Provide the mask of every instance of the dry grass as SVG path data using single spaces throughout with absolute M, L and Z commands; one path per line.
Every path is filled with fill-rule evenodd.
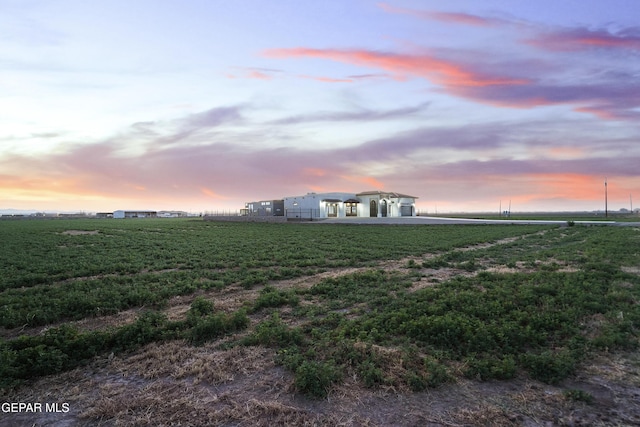
M 58 375 L 39 379 L 4 397 L 3 401 L 70 402 L 71 411 L 67 414 L 36 414 L 2 418 L 0 425 L 166 426 L 170 425 L 193 426 L 217 425 L 240 426 L 325 426 L 554 426 L 558 425 L 631 426 L 640 423 L 640 356 L 635 354 L 605 355 L 594 361 L 581 376 L 558 386 L 551 386 L 521 379 L 509 381 L 479 382 L 459 378 L 453 383 L 419 393 L 413 393 L 398 387 L 367 389 L 355 375 L 346 377 L 324 400 L 309 400 L 295 393 L 291 374 L 274 365 L 273 350 L 261 347 L 243 347 L 221 350 L 213 343 L 194 348 L 181 340 L 162 344 L 151 344 L 130 355 L 97 360 L 87 367 Z M 404 368 L 398 358 L 396 349 L 358 344 L 360 351 L 373 351 L 388 364 L 389 372 L 401 375 Z M 593 405 L 568 400 L 562 393 L 568 389 L 584 390 L 594 397 Z
M 114 357 L 112 367 L 119 375 L 138 377 L 155 380 L 162 378 L 184 379 L 189 378 L 194 383 L 204 382 L 211 385 L 215 385 L 233 381 L 236 377 L 249 375 L 258 372 L 273 368 L 274 351 L 263 347 L 235 347 L 229 350 L 219 350 L 215 348 L 217 344 L 212 343 L 199 347 L 191 346 L 184 341 L 180 340 L 161 344 L 156 342 L 148 345 L 134 355 L 124 358 Z

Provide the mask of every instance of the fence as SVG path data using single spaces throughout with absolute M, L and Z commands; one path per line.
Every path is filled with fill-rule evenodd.
M 296 208 L 294 209 L 286 209 L 284 216 L 265 215 L 257 212 L 248 212 L 244 209 L 239 211 L 226 210 L 206 211 L 204 215 L 204 220 L 215 221 L 227 221 L 250 222 L 273 222 L 296 221 L 312 221 L 321 219 L 321 209 L 306 209 Z
M 213 211 L 206 211 L 204 212 L 204 216 L 224 216 L 226 217 L 239 216 L 242 214 L 241 211 L 237 210 L 217 210 Z
M 295 208 L 291 209 L 285 209 L 285 216 L 288 220 L 309 221 L 316 220 L 320 219 L 320 209 L 308 209 Z

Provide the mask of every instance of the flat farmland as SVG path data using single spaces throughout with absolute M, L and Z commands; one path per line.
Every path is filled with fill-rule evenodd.
M 640 425 L 640 357 L 637 353 L 640 323 L 640 231 L 637 227 L 498 225 L 375 225 L 235 223 L 182 219 L 94 220 L 0 220 L 0 392 L 3 404 L 0 425 L 146 425 L 243 426 L 264 425 L 407 426 Z M 13 410 L 9 403 L 42 404 L 42 410 Z M 53 403 L 67 410 L 53 411 Z

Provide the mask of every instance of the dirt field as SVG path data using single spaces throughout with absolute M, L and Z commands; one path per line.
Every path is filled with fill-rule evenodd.
M 421 392 L 392 387 L 366 388 L 356 377 L 346 378 L 323 399 L 310 399 L 296 392 L 293 385 L 293 375 L 274 363 L 275 350 L 261 346 L 225 348 L 223 339 L 196 348 L 182 340 L 150 344 L 133 353 L 100 358 L 81 368 L 34 381 L 3 397 L 3 402 L 34 402 L 68 404 L 68 412 L 12 413 L 4 410 L 0 417 L 0 426 L 268 426 L 551 426 L 640 426 L 640 356 L 636 353 L 601 354 L 576 376 L 553 386 L 521 377 L 506 381 L 474 381 L 455 374 L 455 381 Z M 260 289 L 232 287 L 173 298 L 165 311 L 170 320 L 183 318 L 194 298 L 200 296 L 214 299 L 217 310 L 229 312 L 258 297 Z M 269 283 L 279 289 L 308 288 L 328 277 L 338 277 L 371 267 L 335 269 L 315 275 Z M 139 310 L 135 309 L 107 317 L 86 319 L 74 323 L 83 330 L 91 330 L 130 323 Z M 477 273 L 451 268 L 422 269 L 422 278 L 413 285 L 413 291 L 461 275 L 472 275 Z M 380 262 L 375 267 L 391 270 L 405 271 L 410 260 L 416 257 Z M 513 266 L 491 266 L 498 271 L 526 270 L 524 263 Z M 266 314 L 251 314 L 252 326 L 265 319 Z M 460 249 L 471 252 L 489 245 L 479 245 Z M 504 239 L 488 246 L 504 245 L 514 239 Z M 392 357 L 394 349 L 385 349 Z

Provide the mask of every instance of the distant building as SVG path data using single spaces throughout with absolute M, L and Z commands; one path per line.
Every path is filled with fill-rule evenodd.
M 285 212 L 284 205 L 284 200 L 267 200 L 252 202 L 245 203 L 245 209 L 242 210 L 242 215 L 247 216 L 284 216 Z
M 113 218 L 153 218 L 157 217 L 157 211 L 149 211 L 127 210 L 117 210 L 113 212 Z
M 157 213 L 157 217 L 166 218 L 176 218 L 187 217 L 188 213 L 184 211 L 158 211 Z
M 77 213 L 58 213 L 58 215 L 57 216 L 61 218 L 84 218 L 88 216 L 85 212 L 81 212 Z

